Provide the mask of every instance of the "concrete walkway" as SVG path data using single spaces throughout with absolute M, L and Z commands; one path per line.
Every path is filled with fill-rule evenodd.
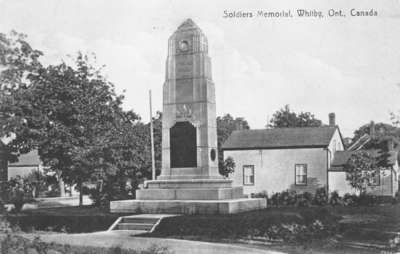
M 271 251 L 256 247 L 233 244 L 212 243 L 195 241 L 142 237 L 131 236 L 135 233 L 131 231 L 106 231 L 104 232 L 78 234 L 40 234 L 40 239 L 46 242 L 54 242 L 62 244 L 66 244 L 83 246 L 106 247 L 118 246 L 122 248 L 131 249 L 145 249 L 155 244 L 161 247 L 167 247 L 176 254 L 251 254 L 279 254 L 284 252 Z M 30 233 L 29 237 L 34 237 Z

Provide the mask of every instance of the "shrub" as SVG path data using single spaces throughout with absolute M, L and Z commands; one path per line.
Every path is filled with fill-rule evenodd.
M 279 197 L 280 193 L 275 193 L 270 197 L 272 198 L 268 199 L 268 205 L 273 206 L 278 206 Z
M 2 214 L 6 211 L 4 202 L 3 201 L 0 196 L 0 217 L 1 215 Z
M 45 174 L 41 171 L 34 170 L 29 174 L 28 175 L 23 177 L 23 181 L 24 181 L 26 185 L 30 185 L 34 197 L 44 196 L 45 197 L 55 197 L 60 196 L 60 190 L 57 177 L 56 178 L 56 174 Z
M 224 161 L 220 162 L 219 163 L 219 171 L 222 176 L 227 177 L 235 171 L 235 169 L 236 165 L 234 159 L 230 156 L 228 156 Z
M 346 206 L 350 206 L 357 205 L 358 203 L 358 196 L 354 194 L 352 194 L 346 193 L 343 197 L 343 204 Z
M 22 208 L 25 203 L 33 201 L 33 189 L 31 184 L 19 176 L 15 177 L 17 178 L 13 178 L 8 181 L 5 185 L 5 191 L 7 195 L 7 201 L 13 204 L 14 206 L 14 211 L 17 212 L 21 211 Z
M 313 198 L 313 196 L 312 194 L 308 192 L 303 192 L 305 193 L 297 194 L 296 197 L 296 206 L 299 207 L 307 207 L 311 206 Z
M 321 206 L 326 205 L 328 201 L 328 197 L 327 192 L 325 187 L 322 187 L 317 189 L 313 200 L 313 204 Z
M 400 234 L 397 234 L 394 238 L 389 240 L 388 251 L 390 251 L 390 253 L 398 253 L 400 250 Z
M 107 193 L 103 193 L 97 188 L 93 189 L 89 189 L 88 191 L 90 199 L 93 201 L 93 205 L 97 207 L 106 207 L 109 205 L 110 199 L 108 194 Z
M 296 203 L 296 191 L 292 190 L 288 190 L 281 192 L 281 194 L 277 197 L 279 197 L 278 202 L 279 205 L 284 206 L 294 206 Z
M 376 204 L 377 202 L 377 196 L 364 193 L 363 193 L 359 195 L 357 201 L 357 205 L 368 206 L 372 206 Z
M 11 230 L 10 225 L 6 219 L 4 218 L 6 217 L 0 216 L 0 233 L 7 233 Z
M 287 190 L 280 192 L 272 194 L 269 199 L 267 192 L 265 191 L 258 193 L 252 195 L 252 197 L 261 198 L 266 198 L 268 201 L 268 205 L 272 207 L 284 207 L 289 206 L 304 207 L 308 207 L 312 205 L 319 206 L 324 206 L 328 204 L 334 206 L 340 205 L 347 206 L 355 206 L 359 205 L 364 206 L 370 206 L 380 204 L 392 204 L 396 203 L 400 201 L 400 192 L 397 192 L 395 197 L 387 196 L 378 196 L 364 193 L 358 196 L 358 195 L 346 193 L 343 197 L 340 197 L 337 191 L 333 192 L 328 196 L 325 186 L 317 189 L 314 196 L 310 192 L 297 193 L 293 190 Z
M 342 204 L 342 200 L 337 191 L 333 191 L 330 195 L 329 200 L 329 204 L 333 206 L 341 205 Z
M 255 193 L 251 195 L 253 199 L 254 198 L 264 198 L 268 200 L 268 193 L 265 191 L 263 191 L 259 193 Z
M 319 220 L 315 220 L 309 224 L 303 224 L 293 223 L 287 224 L 273 225 L 267 229 L 264 235 L 267 239 L 272 240 L 280 240 L 292 244 L 299 244 L 305 247 L 311 243 L 315 241 L 322 241 L 335 236 L 337 232 L 337 228 L 326 225 Z
M 101 182 L 99 182 L 95 188 L 88 189 L 89 196 L 93 201 L 95 206 L 102 207 L 109 207 L 110 201 L 117 200 L 135 199 L 135 190 L 137 189 L 137 185 L 135 181 L 129 181 L 125 178 L 115 175 L 117 176 L 108 176 Z
M 337 230 L 336 225 L 337 221 L 341 218 L 330 213 L 330 209 L 322 207 L 302 208 L 291 209 L 279 208 L 277 209 L 271 208 L 264 210 L 247 212 L 229 215 L 188 215 L 177 217 L 166 218 L 162 220 L 157 228 L 154 232 L 147 234 L 150 236 L 167 238 L 171 237 L 181 239 L 195 239 L 205 241 L 219 241 L 220 238 L 224 241 L 242 239 L 263 238 L 280 241 L 295 242 L 308 241 L 307 239 L 301 240 L 301 233 L 308 232 L 308 236 L 319 239 L 328 236 L 330 237 L 336 234 Z M 324 226 L 319 232 L 319 222 Z M 305 227 L 306 229 L 300 229 Z
M 395 194 L 395 196 L 393 200 L 393 203 L 400 203 L 400 190 L 398 190 Z
M 392 203 L 393 203 L 393 199 L 392 197 L 384 196 L 378 196 L 365 193 L 363 193 L 359 195 L 346 193 L 343 197 L 342 200 L 343 205 L 348 206 L 371 206 L 379 204 Z

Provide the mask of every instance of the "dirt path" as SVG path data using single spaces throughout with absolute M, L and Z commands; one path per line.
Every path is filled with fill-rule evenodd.
M 164 247 L 167 247 L 176 254 L 238 254 L 244 254 L 248 253 L 255 254 L 281 254 L 282 252 L 267 250 L 249 246 L 249 247 L 233 244 L 229 244 L 211 243 L 194 241 L 171 239 L 152 238 L 144 237 L 138 237 L 132 236 L 132 232 L 116 231 L 112 231 L 110 232 L 102 232 L 79 234 L 41 234 L 40 236 L 42 241 L 49 242 L 54 242 L 62 244 L 66 244 L 83 246 L 106 247 L 118 246 L 123 248 L 138 249 L 145 249 L 149 247 L 153 244 Z M 27 234 L 26 237 L 33 237 L 33 235 Z

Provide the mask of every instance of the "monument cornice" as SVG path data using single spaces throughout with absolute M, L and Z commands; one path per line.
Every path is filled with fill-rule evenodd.
M 198 76 L 198 77 L 182 78 L 166 78 L 165 84 L 166 83 L 170 81 L 186 80 L 196 80 L 201 79 L 207 81 L 208 81 L 213 84 L 214 84 L 213 80 L 204 76 Z
M 197 100 L 195 101 L 179 102 L 173 102 L 165 103 L 164 101 L 163 105 L 176 105 L 191 104 L 204 103 L 211 104 L 215 104 L 215 102 L 208 100 Z

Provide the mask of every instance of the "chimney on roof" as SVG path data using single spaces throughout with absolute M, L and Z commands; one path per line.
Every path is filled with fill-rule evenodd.
M 371 138 L 375 138 L 376 136 L 375 124 L 374 121 L 371 121 L 369 129 L 369 134 Z
M 333 127 L 336 126 L 336 120 L 335 113 L 331 112 L 333 113 L 329 113 L 329 126 Z

